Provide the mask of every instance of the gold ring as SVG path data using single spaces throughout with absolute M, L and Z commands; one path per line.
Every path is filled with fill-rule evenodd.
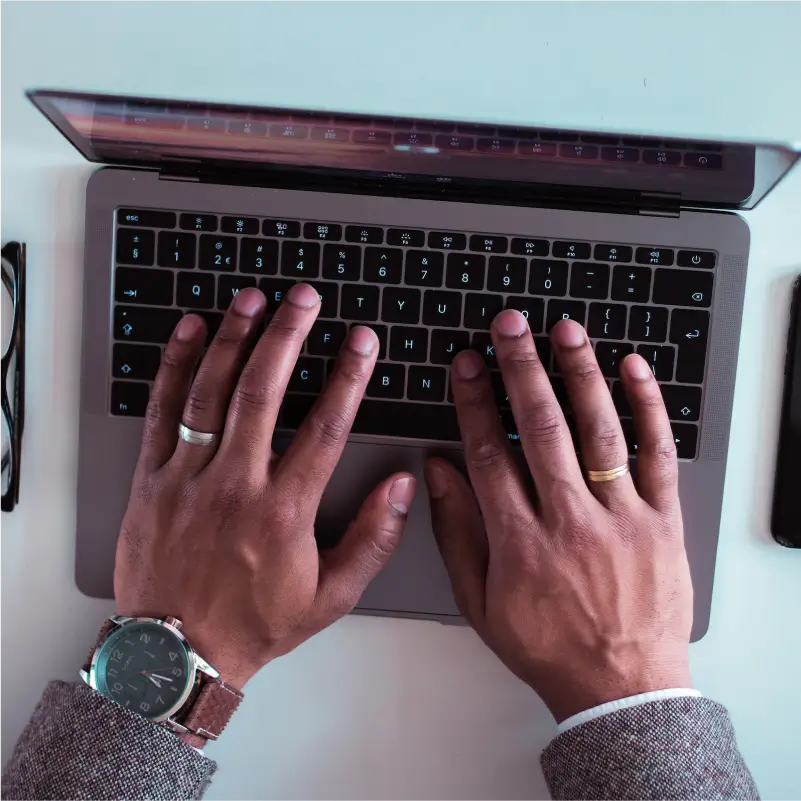
M 604 482 L 613 481 L 624 476 L 630 472 L 628 462 L 623 465 L 609 470 L 597 471 L 588 470 L 587 473 L 588 480 L 592 482 Z

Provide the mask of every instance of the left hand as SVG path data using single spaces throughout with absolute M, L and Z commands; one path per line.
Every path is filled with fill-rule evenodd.
M 319 552 L 313 527 L 320 499 L 340 457 L 378 354 L 376 333 L 365 327 L 352 328 L 326 387 L 281 459 L 272 452 L 271 443 L 280 405 L 301 347 L 319 311 L 319 295 L 310 285 L 293 285 L 248 360 L 246 355 L 266 310 L 264 296 L 255 289 L 243 289 L 235 298 L 193 381 L 205 337 L 203 320 L 190 314 L 182 319 L 166 348 L 146 414 L 141 452 L 117 548 L 114 590 L 120 615 L 179 617 L 190 644 L 233 686 L 241 688 L 264 664 L 292 649 L 351 610 L 398 544 L 415 490 L 414 477 L 403 473 L 389 476 L 374 489 L 336 548 Z M 190 444 L 177 437 L 180 421 L 198 432 L 221 432 L 219 448 Z

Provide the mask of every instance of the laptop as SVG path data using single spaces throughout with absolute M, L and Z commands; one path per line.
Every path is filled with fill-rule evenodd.
M 502 308 L 516 308 L 526 315 L 558 398 L 570 415 L 563 381 L 551 356 L 547 332 L 556 321 L 571 317 L 586 326 L 620 414 L 636 470 L 636 440 L 617 372 L 621 358 L 635 350 L 646 358 L 663 390 L 680 461 L 680 489 L 694 590 L 694 640 L 708 628 L 749 248 L 749 229 L 737 211 L 754 207 L 798 159 L 800 152 L 778 145 L 701 141 L 427 119 L 395 118 L 53 91 L 31 91 L 29 98 L 89 161 L 105 165 L 91 175 L 87 188 L 76 556 L 76 585 L 89 596 L 111 598 L 116 535 L 126 506 L 149 391 L 170 333 L 185 312 L 200 313 L 213 334 L 233 296 L 243 287 L 257 286 L 267 295 L 269 316 L 294 281 L 310 281 L 319 291 L 323 306 L 294 372 L 280 415 L 275 447 L 282 450 L 319 393 L 349 325 L 373 326 L 382 345 L 379 360 L 348 444 L 321 506 L 317 529 L 322 545 L 336 541 L 378 477 L 400 469 L 421 476 L 424 459 L 435 452 L 459 460 L 460 438 L 447 377 L 452 354 L 471 346 L 498 370 L 488 326 Z M 413 506 L 403 544 L 358 604 L 362 613 L 461 622 L 431 530 L 427 500 L 423 491 Z M 499 413 L 513 446 L 520 441 L 499 374 L 494 372 Z

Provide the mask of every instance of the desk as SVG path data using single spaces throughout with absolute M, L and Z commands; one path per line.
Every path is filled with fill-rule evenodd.
M 468 4 L 6 3 L 2 15 L 2 238 L 28 241 L 28 404 L 20 508 L 2 522 L 2 755 L 4 763 L 48 678 L 72 679 L 110 603 L 84 598 L 73 585 L 73 565 L 84 188 L 90 169 L 23 97 L 23 89 L 39 86 L 255 103 L 692 135 L 801 139 L 801 7 L 796 4 Z M 346 619 L 263 672 L 248 686 L 248 699 L 223 739 L 208 750 L 222 764 L 209 798 L 408 797 L 521 798 L 547 795 L 536 757 L 556 729 L 543 705 L 487 652 L 471 631 L 429 623 L 361 618 Z M 790 284 L 801 269 L 801 171 L 797 171 L 750 215 L 752 245 L 711 631 L 690 652 L 697 687 L 729 706 L 739 741 L 764 797 L 799 797 L 798 734 L 801 712 L 801 553 L 781 549 L 769 539 L 768 522 Z

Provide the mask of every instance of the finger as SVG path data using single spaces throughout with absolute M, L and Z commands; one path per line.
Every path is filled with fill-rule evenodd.
M 455 601 L 461 613 L 476 629 L 483 624 L 485 610 L 485 589 L 489 549 L 483 522 L 474 493 L 465 479 L 455 468 L 443 459 L 436 458 L 426 461 L 425 476 L 429 492 L 433 532 L 451 582 Z
M 162 355 L 160 366 L 151 392 L 144 422 L 140 455 L 138 466 L 150 471 L 157 470 L 169 460 L 175 450 L 182 410 L 188 393 L 194 370 L 203 347 L 206 328 L 203 319 L 195 315 L 186 315 L 178 324 Z
M 316 604 L 322 617 L 334 619 L 348 613 L 355 605 L 372 579 L 378 574 L 399 544 L 415 492 L 416 484 L 414 476 L 403 472 L 391 476 L 380 484 L 367 498 L 339 544 L 334 548 L 324 553 L 322 569 Z
M 583 467 L 590 472 L 611 470 L 628 464 L 628 450 L 618 415 L 606 382 L 599 367 L 591 344 L 583 327 L 575 321 L 563 320 L 552 329 L 551 338 L 557 360 L 565 381 L 571 407 L 575 416 L 579 438 Z M 610 508 L 635 502 L 637 495 L 630 473 L 610 481 L 588 483 L 590 489 L 599 500 Z
M 241 464 L 245 470 L 259 476 L 266 475 L 271 455 L 271 443 L 279 409 L 290 377 L 305 339 L 318 313 L 320 301 L 317 291 L 307 284 L 295 284 L 287 292 L 281 305 L 262 335 L 240 377 L 232 397 L 218 458 Z
M 505 310 L 496 317 L 491 327 L 495 350 L 520 436 L 523 449 L 536 486 L 541 505 L 545 510 L 563 505 L 569 492 L 586 492 L 583 478 L 564 416 L 552 389 L 550 381 L 540 360 L 526 318 L 517 310 Z
M 309 499 L 309 508 L 312 514 L 339 460 L 376 361 L 378 350 L 378 336 L 368 327 L 358 326 L 352 329 L 339 354 L 335 369 L 324 391 L 308 414 L 278 466 L 274 479 L 275 483 L 286 483 L 290 489 Z
M 224 427 L 228 407 L 234 386 L 245 359 L 247 347 L 256 332 L 264 314 L 266 302 L 262 293 L 252 287 L 240 291 L 234 298 L 203 360 L 191 388 L 183 410 L 182 423 L 197 432 L 220 434 Z M 189 443 L 179 439 L 173 461 L 182 468 L 197 473 L 211 461 L 216 448 Z
M 675 443 L 667 412 L 665 408 L 660 389 L 647 363 L 639 355 L 633 354 L 626 357 L 621 366 L 621 379 L 633 416 L 637 441 L 637 487 L 642 498 L 654 508 L 663 512 L 671 511 L 679 505 L 678 484 L 678 468 Z
M 473 351 L 462 351 L 454 359 L 451 372 L 451 381 L 455 404 L 464 447 L 466 466 L 484 518 L 490 530 L 501 535 L 506 531 L 505 522 L 512 518 L 531 520 L 533 511 L 520 475 L 512 457 L 507 436 L 502 427 L 486 367 L 480 356 Z

